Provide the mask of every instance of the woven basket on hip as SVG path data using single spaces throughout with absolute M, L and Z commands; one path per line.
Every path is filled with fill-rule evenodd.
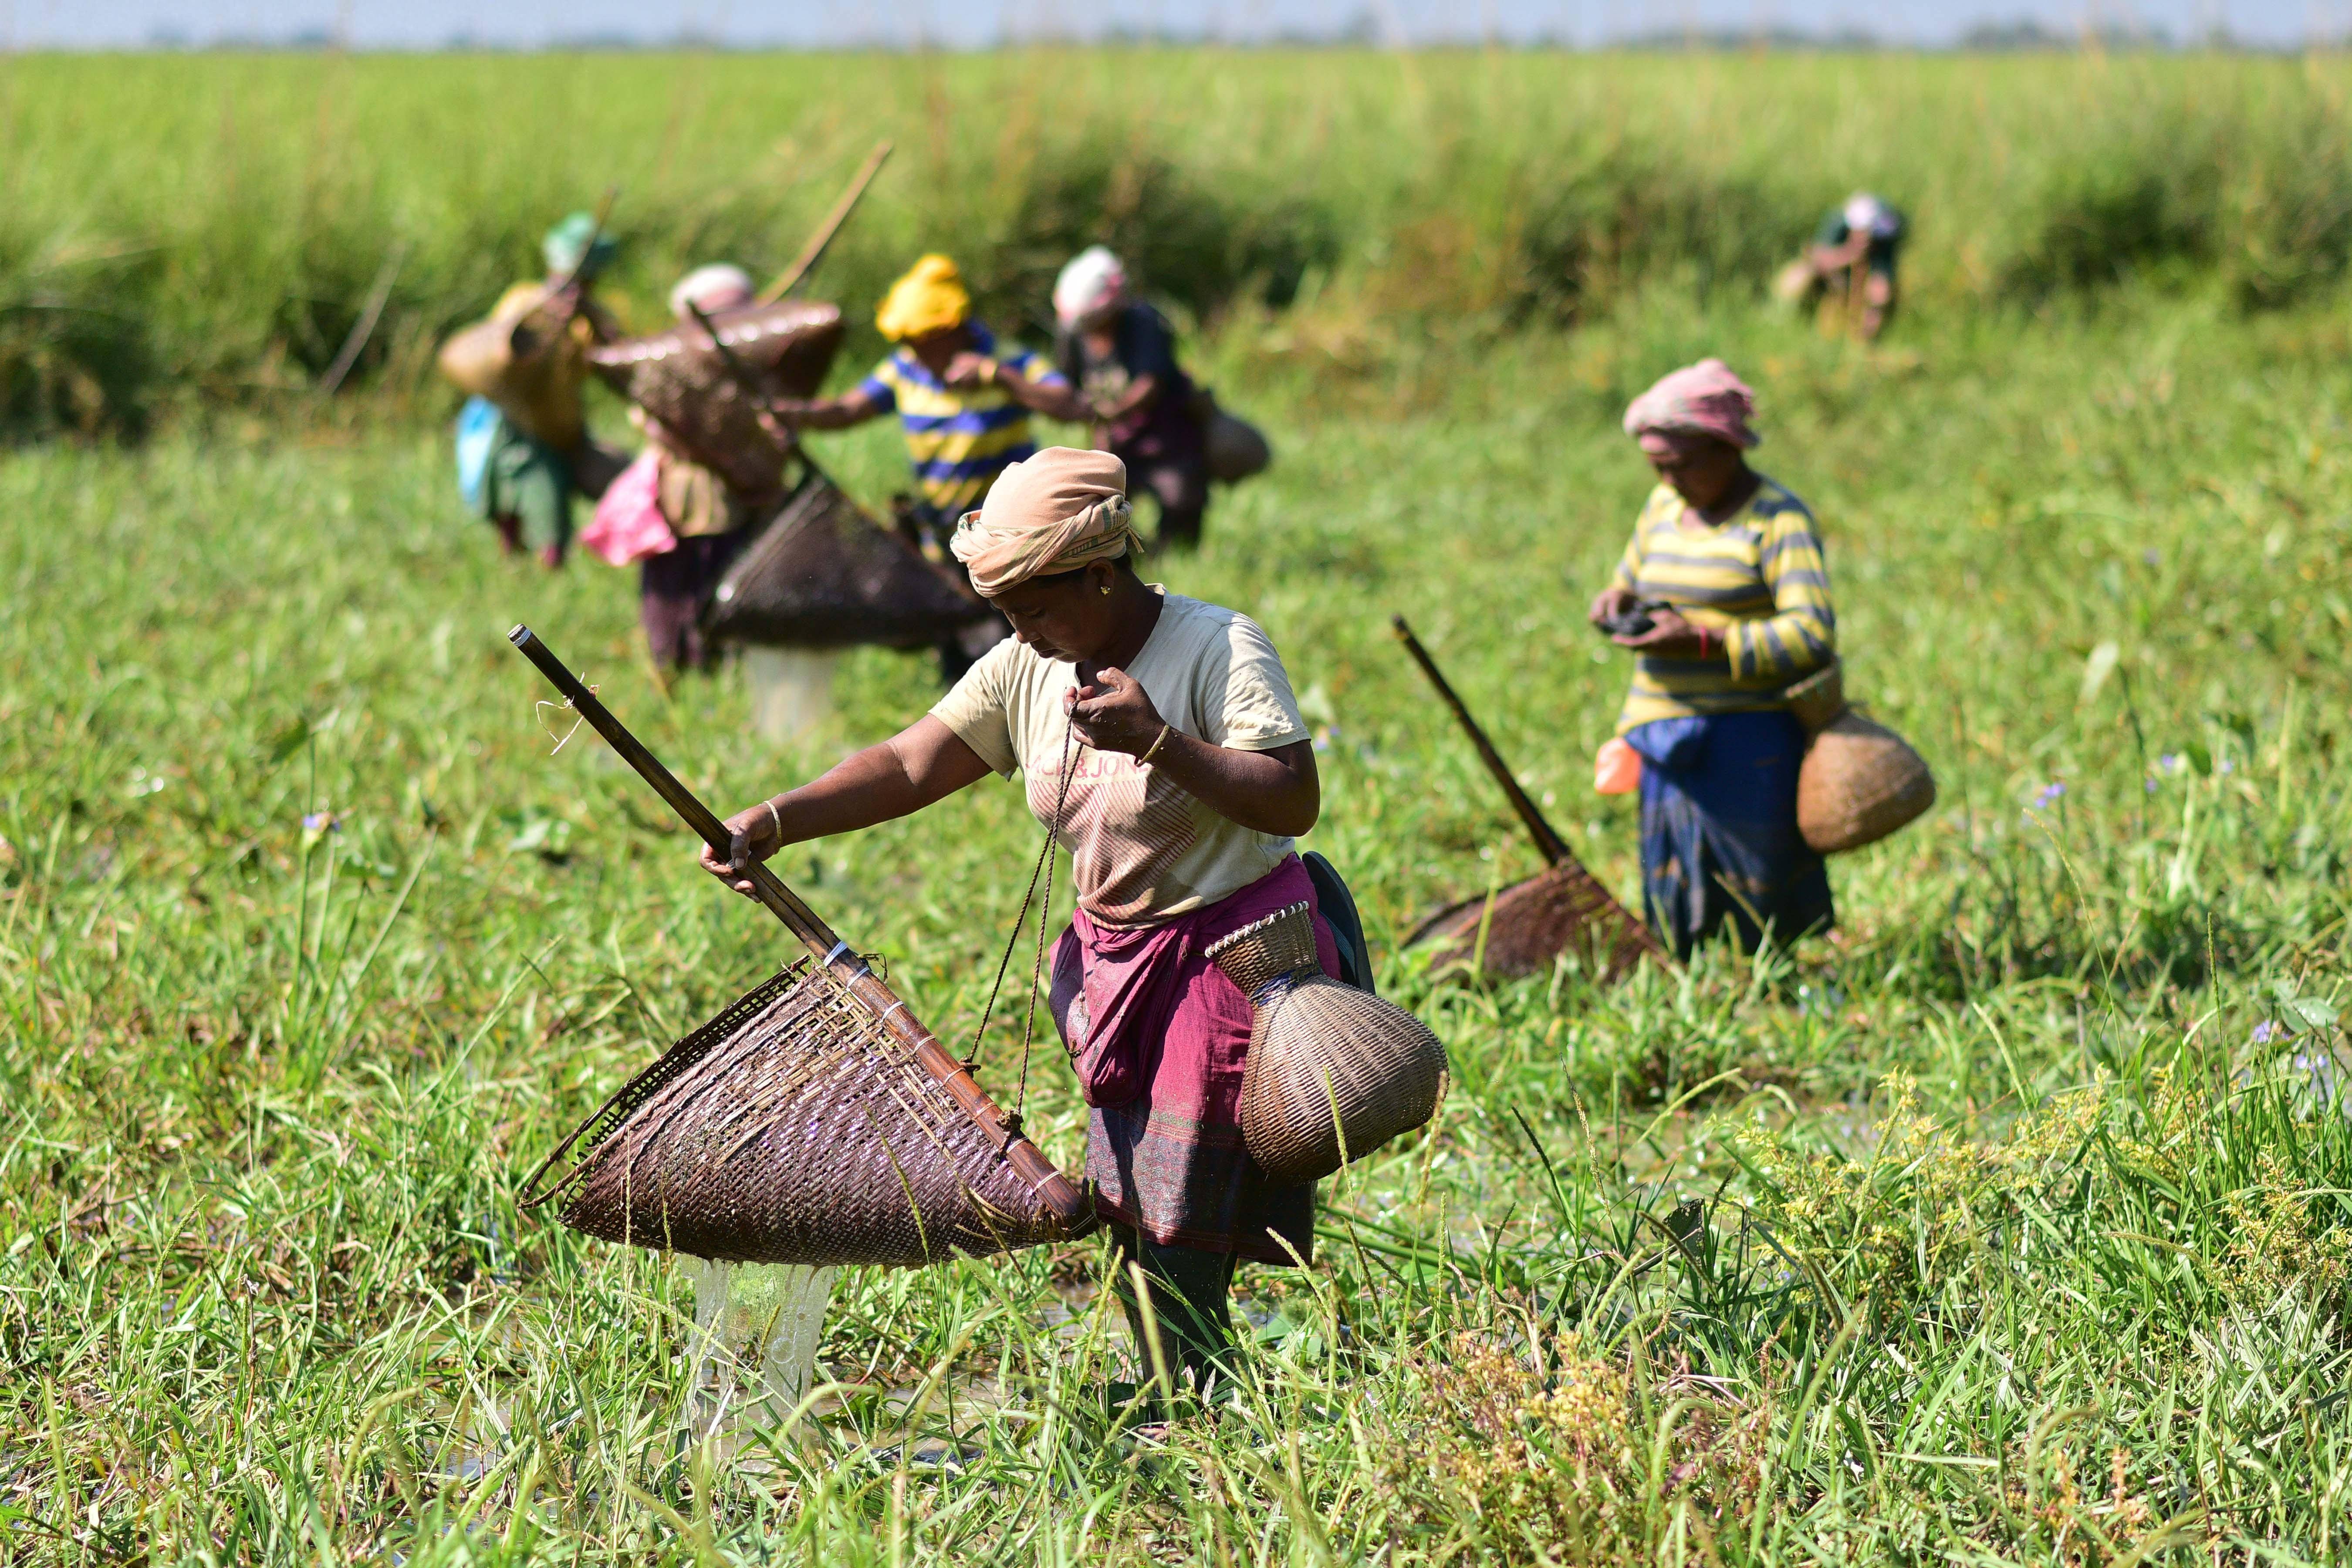
M 1213 479 L 1232 484 L 1263 471 L 1271 464 L 1272 454 L 1269 441 L 1256 426 L 1221 408 L 1214 408 L 1203 427 L 1206 466 Z
M 520 315 L 493 316 L 459 331 L 442 345 L 437 363 L 445 377 L 466 393 L 488 398 L 526 433 L 558 451 L 572 452 L 586 437 L 580 397 L 583 372 L 576 352 L 567 341 L 571 326 L 541 305 Z
M 1936 784 L 1926 762 L 1902 737 L 1852 708 L 1843 697 L 1841 667 L 1836 662 L 1788 689 L 1789 707 L 1811 736 L 1798 784 L 1797 814 L 1801 837 L 1815 852 L 1826 855 L 1855 849 L 1888 837 L 1928 810 L 1936 800 Z
M 801 961 L 746 994 L 644 1069 L 572 1133 L 532 1178 L 526 1206 L 555 1201 L 563 1223 L 599 1238 L 729 1261 L 794 1264 L 920 1266 L 957 1254 L 987 1255 L 1059 1238 L 1068 1234 L 974 1121 L 830 970 Z
M 1255 1016 L 1239 1107 L 1245 1150 L 1271 1178 L 1283 1183 L 1315 1181 L 1430 1121 L 1443 1094 L 1448 1071 L 1443 1046 L 1424 1024 L 1405 1010 L 1325 976 L 1318 964 L 1310 905 L 1302 901 L 1233 933 L 1207 948 L 1206 954 L 1252 1000 Z

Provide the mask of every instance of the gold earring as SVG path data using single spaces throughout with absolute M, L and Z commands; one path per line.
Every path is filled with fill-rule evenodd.
M 1102 595 L 1108 596 L 1112 591 L 1110 584 L 1105 584 L 1100 587 L 1099 591 Z

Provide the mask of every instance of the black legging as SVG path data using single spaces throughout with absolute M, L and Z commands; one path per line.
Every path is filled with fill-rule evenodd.
M 1149 1384 L 1158 1374 L 1149 1331 L 1134 1287 L 1131 1266 L 1139 1264 L 1146 1277 L 1152 1318 L 1158 1329 L 1160 1354 L 1171 1380 L 1205 1394 L 1214 1384 L 1235 1375 L 1231 1357 L 1234 1346 L 1229 1300 L 1237 1261 L 1234 1256 L 1156 1243 L 1131 1227 L 1113 1223 L 1105 1227 L 1111 1237 L 1114 1285 L 1126 1310 L 1137 1347 L 1141 1380 Z

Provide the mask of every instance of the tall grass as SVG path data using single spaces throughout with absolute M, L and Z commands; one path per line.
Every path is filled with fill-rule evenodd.
M 1002 324 L 1034 323 L 1054 267 L 1083 243 L 1107 239 L 1129 252 L 1155 293 L 1197 316 L 1309 298 L 1364 317 L 1486 325 L 1590 315 L 1638 289 L 1669 282 L 1687 297 L 1751 299 L 1830 204 L 1859 184 L 1884 191 L 1916 220 L 1908 278 L 1919 302 L 1995 312 L 2147 278 L 2269 309 L 2336 286 L 2352 237 L 2342 63 L 2222 58 L 1823 57 L 1761 61 L 1721 56 L 1039 49 L 982 57 L 18 58 L 0 61 L 0 419 L 16 430 L 131 426 L 154 408 L 270 401 L 307 389 L 331 358 L 395 245 L 408 256 L 361 384 L 432 402 L 431 345 L 535 264 L 538 234 L 616 182 L 626 250 L 614 288 L 648 321 L 677 272 L 715 256 L 780 267 L 877 134 L 901 149 L 822 279 L 861 323 L 882 286 L 920 247 L 956 253 Z

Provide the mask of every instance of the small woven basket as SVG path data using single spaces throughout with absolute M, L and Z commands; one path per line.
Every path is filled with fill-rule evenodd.
M 780 1264 L 920 1266 L 960 1253 L 982 1257 L 1070 1235 L 1004 1158 L 1004 1152 L 830 970 L 801 962 L 758 986 L 665 1053 L 571 1134 L 526 1184 L 525 1207 L 554 1202 L 564 1224 L 600 1238 L 719 1260 Z
M 1207 948 L 1206 954 L 1252 1001 L 1255 1016 L 1239 1107 L 1245 1150 L 1271 1178 L 1285 1184 L 1317 1180 L 1430 1121 L 1444 1093 L 1448 1069 L 1443 1046 L 1424 1023 L 1400 1007 L 1327 977 L 1319 968 L 1310 905 L 1302 901 L 1234 932 Z
M 1901 736 L 1846 706 L 1812 737 L 1800 771 L 1797 797 L 1798 826 L 1807 845 L 1824 856 L 1854 849 L 1888 837 L 1928 810 L 1936 800 L 1936 784 L 1926 762 Z

